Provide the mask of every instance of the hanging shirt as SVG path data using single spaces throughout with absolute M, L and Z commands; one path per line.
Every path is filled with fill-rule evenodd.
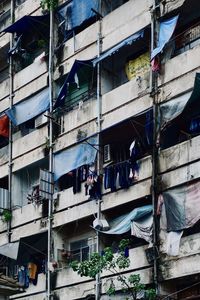
M 30 280 L 35 280 L 36 279 L 37 269 L 37 265 L 33 263 L 28 263 L 28 267 L 29 275 Z

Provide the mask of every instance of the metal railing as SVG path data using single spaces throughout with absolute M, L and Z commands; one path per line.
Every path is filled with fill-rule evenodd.
M 192 48 L 198 44 L 200 44 L 200 23 L 197 23 L 178 35 L 173 39 L 172 39 L 171 43 L 175 42 L 175 47 L 173 56 L 179 55 L 180 54 Z

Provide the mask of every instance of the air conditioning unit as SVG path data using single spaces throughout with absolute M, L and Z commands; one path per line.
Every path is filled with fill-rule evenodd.
M 38 128 L 46 124 L 48 120 L 47 115 L 48 115 L 48 111 L 38 116 L 35 120 L 35 128 Z
M 104 144 L 104 163 L 111 161 L 111 149 L 110 144 L 106 144 L 105 146 Z

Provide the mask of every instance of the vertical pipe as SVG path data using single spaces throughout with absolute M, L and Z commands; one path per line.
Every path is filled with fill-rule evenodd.
M 48 72 L 49 78 L 49 94 L 50 106 L 49 113 L 50 111 L 49 126 L 49 144 L 50 148 L 49 153 L 49 172 L 53 173 L 53 121 L 51 116 L 53 109 L 53 71 L 54 43 L 54 30 L 53 26 L 54 12 L 52 8 L 50 11 L 50 19 L 49 50 L 49 68 Z M 53 189 L 53 185 L 51 185 L 51 195 L 49 198 L 48 220 L 48 257 L 47 284 L 47 299 L 51 299 L 51 270 L 52 252 L 52 205 Z
M 8 180 L 8 193 L 9 209 L 11 213 L 12 207 L 12 146 L 13 142 L 12 137 L 12 124 L 10 120 L 9 123 L 9 161 Z M 11 109 L 13 105 L 14 89 L 13 69 L 13 59 L 12 55 L 10 55 L 9 62 L 9 77 L 10 89 L 9 93 L 10 103 L 10 107 Z M 14 0 L 11 0 L 11 24 L 14 23 Z M 8 232 L 8 242 L 12 241 L 11 240 L 11 219 L 8 223 L 7 234 Z M 10 37 L 10 50 L 13 46 L 13 34 L 11 34 Z
M 101 120 L 101 114 L 102 116 L 101 109 L 101 68 L 100 63 L 97 63 L 97 143 L 98 147 L 97 160 L 97 165 L 98 175 L 100 174 L 101 164 L 101 155 L 100 146 Z M 101 51 L 101 18 L 98 23 L 97 45 L 97 57 L 100 57 Z M 95 296 L 95 300 L 99 300 L 100 298 L 100 274 L 99 272 L 96 276 L 96 285 Z M 98 205 L 97 213 L 97 217 L 98 221 L 100 219 L 101 211 L 101 199 L 98 199 L 97 205 Z M 100 253 L 100 242 L 99 233 L 97 230 L 96 234 L 97 240 L 97 252 Z M 101 14 L 101 0 L 99 2 L 100 12 Z
M 158 294 L 159 292 L 158 273 L 158 262 L 157 258 L 158 240 L 158 230 L 157 213 L 156 215 L 157 207 L 157 185 L 158 163 L 158 153 L 157 142 L 158 124 L 157 120 L 158 116 L 157 95 L 157 74 L 153 74 L 152 68 L 151 70 L 150 82 L 151 86 L 150 88 L 151 90 L 151 95 L 153 98 L 153 138 L 152 161 L 152 194 L 153 216 L 153 237 L 154 259 L 154 264 L 153 268 L 154 278 L 154 282 L 156 289 L 156 293 Z M 156 8 L 156 0 L 154 0 L 153 3 L 153 7 L 151 19 L 151 54 L 153 50 L 155 45 L 155 36 L 157 31 Z

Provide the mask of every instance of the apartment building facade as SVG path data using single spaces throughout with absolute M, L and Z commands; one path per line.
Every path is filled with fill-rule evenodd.
M 95 251 L 101 252 L 107 245 L 116 248 L 122 238 L 130 239 L 129 258 L 131 263 L 125 274 L 139 274 L 142 282 L 148 287 L 156 287 L 160 299 L 199 299 L 200 242 L 199 223 L 200 216 L 199 147 L 200 119 L 199 114 L 200 84 L 200 13 L 198 1 L 192 0 L 159 1 L 147 0 L 80 0 L 60 1 L 53 14 L 41 8 L 40 0 L 11 0 L 0 3 L 0 195 L 0 239 L 1 273 L 17 279 L 21 284 L 17 294 L 10 292 L 10 299 L 61 299 L 104 299 L 123 299 L 121 287 L 117 285 L 117 293 L 113 298 L 106 295 L 107 288 L 115 277 L 108 272 L 101 274 L 99 282 L 86 277 L 81 277 L 69 267 L 72 260 L 85 261 Z M 32 271 L 32 276 L 26 277 L 28 266 Z

